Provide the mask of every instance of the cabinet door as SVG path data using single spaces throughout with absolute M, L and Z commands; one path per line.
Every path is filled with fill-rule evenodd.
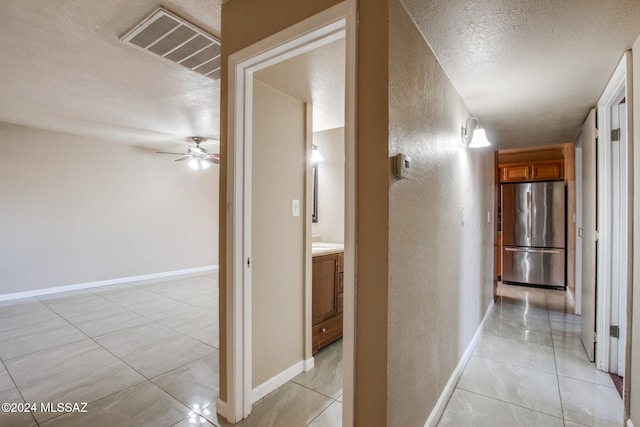
M 312 274 L 312 325 L 336 315 L 338 312 L 336 294 L 337 296 L 338 258 L 336 253 L 331 255 L 321 256 L 313 258 Z
M 501 168 L 502 170 L 501 178 L 503 182 L 524 181 L 531 179 L 530 170 L 530 165 L 515 165 L 513 166 L 506 166 Z
M 537 162 L 532 164 L 532 179 L 537 180 L 548 180 L 563 179 L 563 166 L 562 162 Z

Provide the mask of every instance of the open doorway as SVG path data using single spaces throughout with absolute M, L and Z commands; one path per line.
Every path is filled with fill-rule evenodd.
M 301 118 L 305 123 L 302 131 L 298 128 L 295 134 L 303 133 L 303 142 L 294 149 L 280 153 L 289 162 L 270 161 L 253 148 L 256 139 L 254 102 L 262 92 L 276 89 L 253 78 L 259 71 L 339 40 L 345 40 L 346 77 L 344 100 L 345 177 L 344 288 L 344 374 L 343 419 L 346 425 L 352 424 L 353 392 L 355 245 L 355 140 L 354 136 L 355 26 L 353 4 L 344 3 L 327 10 L 229 57 L 229 93 L 229 168 L 231 176 L 228 192 L 230 242 L 227 258 L 229 262 L 227 288 L 228 301 L 227 314 L 227 402 L 218 401 L 218 412 L 233 423 L 249 416 L 256 401 L 302 372 L 312 368 L 314 361 L 311 348 L 311 219 L 310 198 L 306 197 L 311 188 L 311 164 L 306 162 L 312 147 L 311 111 L 306 104 Z M 286 327 L 294 331 L 297 363 L 281 365 L 280 354 L 277 344 L 284 342 L 282 330 L 271 329 L 269 336 L 275 339 L 270 345 L 255 348 L 253 328 L 257 325 L 255 316 L 258 286 L 256 267 L 262 262 L 262 272 L 270 269 L 253 251 L 261 230 L 268 229 L 270 213 L 252 209 L 256 194 L 254 174 L 261 167 L 268 167 L 270 174 L 287 174 L 294 165 L 304 171 L 296 177 L 297 193 L 287 194 L 271 218 L 278 219 L 301 217 L 299 225 L 308 221 L 308 226 L 301 227 L 304 241 L 292 261 L 292 268 L 305 267 L 296 273 L 303 292 L 295 297 L 296 302 L 276 317 L 287 319 L 286 313 L 295 312 Z M 283 128 L 291 125 L 287 119 L 268 124 L 277 132 L 280 124 Z M 263 316 L 260 328 L 267 326 L 272 316 Z M 277 90 L 283 103 L 288 95 Z M 273 365 L 264 370 L 263 362 Z M 257 221 L 263 222 L 262 227 L 256 228 Z M 272 188 L 271 193 L 277 192 L 278 188 Z M 291 160 L 291 154 L 298 159 Z M 262 252 L 268 252 L 268 246 Z

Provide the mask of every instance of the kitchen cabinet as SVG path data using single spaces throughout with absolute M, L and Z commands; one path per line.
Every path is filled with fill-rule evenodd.
M 543 161 L 538 161 L 522 163 L 502 164 L 499 165 L 500 177 L 501 182 L 537 181 L 561 180 L 564 179 L 564 164 L 563 160 L 547 160 Z
M 342 337 L 343 281 L 344 251 L 330 254 L 313 257 L 312 268 L 312 350 L 314 354 L 321 348 Z

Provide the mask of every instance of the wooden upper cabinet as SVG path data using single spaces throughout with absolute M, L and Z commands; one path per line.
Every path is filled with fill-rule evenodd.
M 564 179 L 564 164 L 563 160 L 551 160 L 549 161 L 538 161 L 525 163 L 503 164 L 499 165 L 501 182 L 536 181 L 560 180 Z
M 531 168 L 528 164 L 526 165 L 505 165 L 504 167 L 500 166 L 501 172 L 501 181 L 506 182 L 523 181 L 527 181 L 531 179 Z

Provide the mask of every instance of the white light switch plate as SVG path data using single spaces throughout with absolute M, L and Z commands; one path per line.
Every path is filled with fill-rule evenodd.
M 292 202 L 291 208 L 291 212 L 292 216 L 297 217 L 301 216 L 300 215 L 300 200 L 298 199 L 293 199 Z

